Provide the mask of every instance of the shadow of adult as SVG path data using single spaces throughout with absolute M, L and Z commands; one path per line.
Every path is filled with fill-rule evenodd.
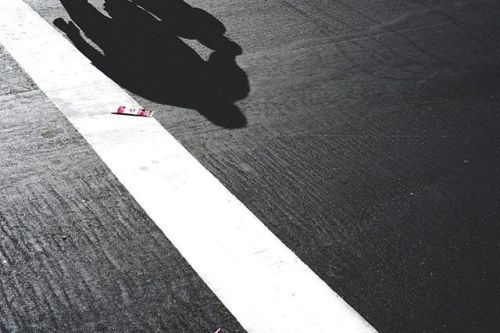
M 180 0 L 162 1 L 140 0 L 133 2 L 126 0 L 106 0 L 104 7 L 109 16 L 104 15 L 86 0 L 60 0 L 73 21 L 67 23 L 60 18 L 53 23 L 62 30 L 79 50 L 99 69 L 124 88 L 147 99 L 160 103 L 195 109 L 213 123 L 228 128 L 240 128 L 246 126 L 246 118 L 234 103 L 248 95 L 249 89 L 248 79 L 245 73 L 236 63 L 236 58 L 242 51 L 238 45 L 224 36 L 225 30 L 223 24 L 206 12 L 192 7 Z M 195 39 L 213 50 L 207 61 L 203 60 L 198 53 L 182 41 L 179 37 Z M 82 31 L 92 44 L 81 35 Z

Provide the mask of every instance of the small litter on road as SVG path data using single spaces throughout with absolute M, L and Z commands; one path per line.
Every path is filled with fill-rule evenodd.
M 218 329 L 213 333 L 222 333 L 222 328 L 218 328 L 220 329 Z
M 115 114 L 128 115 L 139 116 L 146 117 L 150 117 L 153 115 L 154 111 L 148 110 L 142 108 L 128 107 L 124 106 L 120 106 L 115 113 Z

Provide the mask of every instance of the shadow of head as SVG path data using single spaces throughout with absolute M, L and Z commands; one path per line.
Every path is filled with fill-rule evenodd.
M 104 8 L 110 17 L 103 14 L 85 0 L 61 0 L 73 22 L 67 23 L 60 19 L 55 19 L 54 24 L 62 30 L 80 51 L 92 61 L 95 66 L 120 85 L 131 92 L 158 103 L 194 109 L 215 124 L 228 128 L 240 128 L 246 125 L 246 119 L 241 111 L 234 103 L 248 95 L 250 89 L 247 74 L 236 64 L 236 56 L 242 53 L 241 47 L 226 37 L 224 25 L 209 13 L 178 0 L 165 1 L 147 0 L 105 0 Z M 194 39 L 213 50 L 208 60 L 202 59 L 198 53 L 184 42 L 180 37 Z M 100 50 L 95 49 L 88 40 L 92 41 Z

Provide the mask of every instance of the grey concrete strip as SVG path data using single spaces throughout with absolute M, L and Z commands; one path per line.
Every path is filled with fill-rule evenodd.
M 202 332 L 211 333 L 221 326 L 228 332 L 244 332 L 239 324 L 206 286 L 91 149 L 60 113 L 32 83 L 10 57 L 0 47 L 0 57 L 3 67 L 0 83 L 0 157 L 0 332 L 129 332 L 133 331 Z

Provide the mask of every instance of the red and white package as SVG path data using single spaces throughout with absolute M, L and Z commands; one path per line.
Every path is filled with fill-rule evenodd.
M 147 117 L 148 117 L 152 116 L 153 112 L 153 111 L 140 108 L 122 106 L 121 105 L 115 113 L 118 114 L 127 115 L 131 115 Z

